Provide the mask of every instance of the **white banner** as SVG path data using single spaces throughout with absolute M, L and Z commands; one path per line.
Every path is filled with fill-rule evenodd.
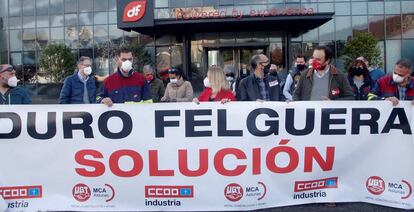
M 109 108 L 103 105 L 54 105 L 2 106 L 0 114 L 0 197 L 0 206 L 11 211 L 63 210 L 76 211 L 149 211 L 162 210 L 173 211 L 248 210 L 311 203 L 334 202 L 364 202 L 405 209 L 414 209 L 412 186 L 414 182 L 414 143 L 412 134 L 413 108 L 410 102 L 401 102 L 398 107 L 392 107 L 390 102 L 332 102 L 292 102 L 288 104 L 277 102 L 233 102 L 223 105 L 219 103 L 180 103 L 119 105 Z

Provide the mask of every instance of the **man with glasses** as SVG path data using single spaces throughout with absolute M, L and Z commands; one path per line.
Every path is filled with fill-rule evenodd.
M 293 95 L 293 101 L 304 101 L 337 100 L 354 100 L 354 96 L 353 91 L 345 74 L 344 74 L 331 64 L 332 60 L 332 52 L 327 46 L 320 46 L 314 50 L 312 58 L 312 68 L 302 72 Z
M 17 87 L 18 80 L 16 77 L 16 72 L 12 66 L 8 64 L 2 64 L 4 65 L 0 65 L 0 104 L 6 105 L 21 104 L 31 104 L 31 99 L 27 93 L 26 90 L 20 87 Z
M 92 60 L 88 57 L 83 56 L 78 59 L 77 65 L 78 71 L 72 75 L 67 77 L 64 82 L 60 95 L 59 100 L 59 104 L 90 104 L 96 102 L 96 87 L 94 77 L 90 76 L 92 72 Z
M 252 56 L 250 64 L 254 73 L 240 81 L 238 99 L 240 101 L 284 101 L 284 97 L 281 90 L 280 85 L 280 80 L 278 76 L 274 76 L 264 73 L 270 68 L 269 60 L 267 56 L 262 54 Z
M 383 77 L 378 80 L 375 85 L 371 92 L 368 96 L 368 100 L 387 100 L 392 102 L 393 106 L 397 106 L 400 100 L 409 100 L 414 102 L 414 80 L 411 76 L 412 70 L 412 62 L 408 59 L 401 59 L 395 64 L 393 75 Z
M 115 103 L 136 103 L 141 102 L 148 103 L 152 103 L 151 89 L 143 75 L 137 72 L 133 68 L 133 56 L 132 51 L 128 48 L 122 47 L 118 50 L 116 59 L 117 63 L 117 67 L 115 72 L 103 81 L 103 88 L 97 98 L 97 102 L 107 105 L 107 106 L 111 106 Z

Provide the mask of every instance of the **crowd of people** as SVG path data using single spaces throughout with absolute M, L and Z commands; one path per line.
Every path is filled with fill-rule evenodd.
M 111 107 L 114 103 L 142 103 L 165 102 L 193 102 L 197 104 L 204 102 L 219 102 L 224 103 L 232 101 L 295 101 L 360 100 L 390 100 L 394 106 L 398 104 L 400 100 L 409 100 L 414 102 L 414 79 L 412 75 L 412 62 L 408 59 L 402 59 L 396 62 L 392 75 L 385 75 L 384 71 L 370 66 L 369 61 L 362 56 L 355 59 L 345 73 L 337 69 L 332 63 L 332 52 L 328 47 L 320 46 L 315 49 L 312 56 L 309 60 L 303 55 L 296 55 L 293 68 L 286 74 L 279 74 L 275 65 L 270 63 L 269 59 L 265 54 L 254 55 L 250 60 L 251 74 L 241 80 L 237 76 L 237 70 L 229 65 L 223 68 L 215 65 L 210 67 L 204 80 L 204 90 L 199 96 L 194 98 L 193 87 L 181 70 L 174 68 L 167 70 L 169 81 L 166 87 L 162 79 L 157 78 L 154 68 L 150 65 L 143 66 L 142 74 L 133 68 L 134 57 L 131 49 L 123 47 L 116 54 L 116 71 L 104 80 L 102 88 L 97 89 L 95 81 L 92 75 L 92 59 L 84 56 L 80 57 L 77 63 L 77 71 L 72 75 L 66 78 L 62 87 L 59 99 L 59 104 L 82 104 L 101 103 Z M 6 64 L 0 66 L 0 104 L 31 104 L 31 99 L 24 88 L 17 86 L 18 80 L 13 66 Z

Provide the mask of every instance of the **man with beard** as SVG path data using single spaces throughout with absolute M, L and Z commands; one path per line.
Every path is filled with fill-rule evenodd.
M 27 93 L 26 90 L 20 87 L 17 87 L 18 80 L 16 77 L 16 72 L 12 65 L 6 64 L 2 64 L 4 65 L 0 65 L 0 104 L 6 105 L 21 104 L 31 104 L 31 99 Z

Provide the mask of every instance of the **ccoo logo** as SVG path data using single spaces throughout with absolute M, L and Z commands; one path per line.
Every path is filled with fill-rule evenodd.
M 144 17 L 145 16 L 146 6 L 146 0 L 141 0 L 139 1 L 133 1 L 127 4 L 127 5 L 124 10 L 123 17 L 123 22 L 134 22 L 138 21 Z

